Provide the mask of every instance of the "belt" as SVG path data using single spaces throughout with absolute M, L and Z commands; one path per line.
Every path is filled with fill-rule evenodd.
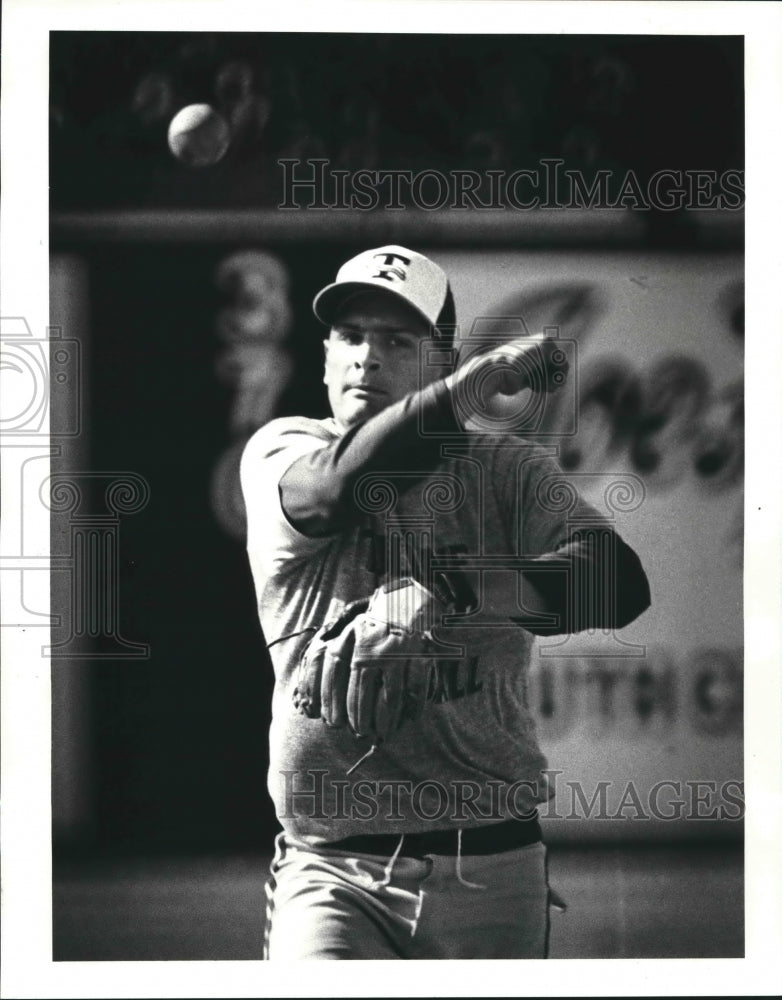
M 463 829 L 460 848 L 457 828 L 421 833 L 404 834 L 400 856 L 421 857 L 429 854 L 450 855 L 490 855 L 540 842 L 542 838 L 538 817 L 534 816 L 528 819 L 512 819 L 483 826 Z M 352 836 L 331 842 L 323 847 L 351 853 L 363 853 L 390 856 L 396 852 L 403 831 L 398 834 L 369 834 Z

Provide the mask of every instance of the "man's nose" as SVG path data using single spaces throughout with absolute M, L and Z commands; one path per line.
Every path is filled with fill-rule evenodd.
M 372 340 L 366 339 L 360 344 L 356 346 L 354 357 L 354 364 L 367 370 L 376 370 L 380 368 L 382 359 L 379 347 Z

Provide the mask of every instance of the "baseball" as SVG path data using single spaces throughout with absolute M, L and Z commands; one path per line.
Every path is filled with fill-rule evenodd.
M 227 150 L 230 142 L 230 129 L 228 124 L 209 104 L 193 104 L 183 108 L 173 117 L 168 130 L 168 144 L 173 154 L 182 162 L 188 166 L 201 167 L 213 165 L 221 159 Z

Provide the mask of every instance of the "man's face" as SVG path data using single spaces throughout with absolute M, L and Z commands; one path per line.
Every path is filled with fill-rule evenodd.
M 424 371 L 423 380 L 419 375 L 419 344 L 431 335 L 426 321 L 397 297 L 381 292 L 359 292 L 342 306 L 335 319 L 325 345 L 325 371 L 324 378 L 332 411 L 337 422 L 346 429 L 371 417 L 437 377 L 435 372 Z

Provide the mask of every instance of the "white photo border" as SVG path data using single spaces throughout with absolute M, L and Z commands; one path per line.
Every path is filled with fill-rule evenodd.
M 317 972 L 280 969 L 262 962 L 168 962 L 52 963 L 51 955 L 50 661 L 41 657 L 41 630 L 2 629 L 2 840 L 3 930 L 2 996 L 10 997 L 208 997 L 409 995 L 431 996 L 602 995 L 774 995 L 782 978 L 782 916 L 780 720 L 781 495 L 782 359 L 780 212 L 782 89 L 782 3 L 525 2 L 521 0 L 367 0 L 252 5 L 234 0 L 81 0 L 6 0 L 3 13 L 2 64 L 2 277 L 1 316 L 23 316 L 35 332 L 48 327 L 48 36 L 50 31 L 182 30 L 244 31 L 477 32 L 589 34 L 737 34 L 745 37 L 747 170 L 747 306 L 746 375 L 748 386 L 745 605 L 746 657 L 746 958 L 717 960 L 631 960 L 574 960 L 525 964 L 522 973 L 514 962 L 424 963 L 412 970 L 397 962 L 378 971 L 363 964 L 347 977 L 331 963 L 322 963 Z M 1 553 L 14 552 L 14 510 L 5 508 Z M 48 532 L 42 532 L 33 555 L 48 557 Z

